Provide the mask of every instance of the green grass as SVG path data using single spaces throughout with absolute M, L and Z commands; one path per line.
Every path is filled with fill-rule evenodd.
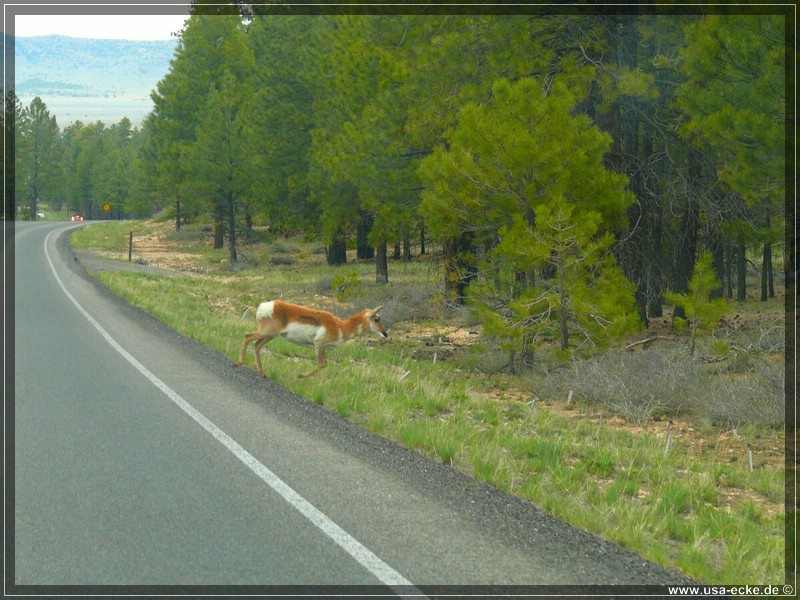
M 636 433 L 584 419 L 569 418 L 519 401 L 481 394 L 487 386 L 512 387 L 514 379 L 479 375 L 445 362 L 419 361 L 409 358 L 413 344 L 390 337 L 386 342 L 365 336 L 331 351 L 322 378 L 298 379 L 314 368 L 314 352 L 276 338 L 262 352 L 266 375 L 313 402 L 318 403 L 370 430 L 508 492 L 523 497 L 564 520 L 634 550 L 647 558 L 710 584 L 777 583 L 784 581 L 783 469 L 762 466 L 751 473 L 744 462 L 719 457 L 710 443 L 702 452 L 684 446 L 678 436 L 666 456 L 664 440 L 648 432 Z M 243 333 L 254 328 L 253 308 L 261 300 L 280 292 L 291 298 L 306 295 L 328 271 L 319 265 L 305 268 L 300 263 L 284 267 L 254 268 L 237 271 L 238 278 L 211 275 L 173 278 L 117 271 L 102 272 L 97 276 L 115 292 L 187 336 L 237 361 Z M 85 247 L 103 247 L 132 224 L 82 228 L 72 239 Z M 356 263 L 347 268 L 356 273 L 367 295 L 384 289 L 368 284 L 373 265 Z M 408 286 L 427 274 L 423 268 L 397 268 L 396 279 L 407 278 Z M 249 368 L 256 366 L 251 345 L 247 359 Z M 742 496 L 735 501 L 725 501 L 731 494 Z
M 133 232 L 134 236 L 146 234 L 149 230 L 148 226 L 140 221 L 110 221 L 99 224 L 81 227 L 73 232 L 70 239 L 70 246 L 81 249 L 90 249 L 118 255 L 108 257 L 120 260 L 127 260 L 130 233 Z

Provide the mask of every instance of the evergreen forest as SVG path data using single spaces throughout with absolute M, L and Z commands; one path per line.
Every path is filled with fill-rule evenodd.
M 168 71 L 152 93 L 154 108 L 139 128 L 126 119 L 114 124 L 75 122 L 61 129 L 40 98 L 23 107 L 12 92 L 5 95 L 4 130 L 13 161 L 4 166 L 13 194 L 4 207 L 5 218 L 36 219 L 40 204 L 92 218 L 144 218 L 167 214 L 177 228 L 200 222 L 213 225 L 216 248 L 227 248 L 231 266 L 246 261 L 246 246 L 255 227 L 281 234 L 303 233 L 324 243 L 328 265 L 345 264 L 353 247 L 358 259 L 374 260 L 376 282 L 391 281 L 390 261 L 435 253 L 441 260 L 441 297 L 448 306 L 474 305 L 488 333 L 499 336 L 522 361 L 542 339 L 556 340 L 563 352 L 598 348 L 662 315 L 668 297 L 686 298 L 697 266 L 708 277 L 710 298 L 745 300 L 748 264 L 760 264 L 762 301 L 774 296 L 775 272 L 794 273 L 794 217 L 793 201 L 787 203 L 787 168 L 794 164 L 787 140 L 787 90 L 794 89 L 794 34 L 785 27 L 791 15 L 779 5 L 746 14 L 673 14 L 530 10 L 493 14 L 447 14 L 434 8 L 375 14 L 300 13 L 275 6 L 228 7 L 210 15 L 208 7 L 196 6 L 181 35 Z M 678 316 L 685 316 L 682 302 L 671 302 Z

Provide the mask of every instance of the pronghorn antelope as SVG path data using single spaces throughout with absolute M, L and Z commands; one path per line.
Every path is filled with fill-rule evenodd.
M 245 333 L 238 364 L 245 363 L 247 346 L 254 341 L 257 368 L 260 375 L 265 377 L 261 361 L 260 352 L 263 346 L 276 336 L 281 336 L 294 343 L 315 348 L 318 367 L 313 371 L 299 377 L 307 377 L 319 373 L 326 366 L 325 351 L 327 347 L 334 347 L 362 333 L 372 331 L 379 334 L 384 338 L 389 337 L 378 315 L 383 306 L 370 310 L 364 310 L 344 320 L 340 319 L 328 312 L 275 300 L 261 303 L 256 310 L 257 331 Z

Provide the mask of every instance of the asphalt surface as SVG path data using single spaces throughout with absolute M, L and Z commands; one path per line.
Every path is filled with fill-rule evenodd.
M 248 594 L 283 585 L 282 591 L 372 590 L 434 595 L 475 589 L 427 586 L 560 586 L 534 590 L 595 592 L 600 585 L 624 594 L 689 580 L 540 512 L 532 505 L 474 481 L 449 468 L 364 431 L 326 409 L 305 400 L 179 334 L 111 294 L 90 276 L 65 244 L 71 223 L 18 223 L 15 228 L 13 385 L 6 396 L 7 521 L 5 586 L 13 592 L 84 590 L 74 586 L 100 586 L 106 592 L 143 589 L 150 593 L 198 593 L 226 585 Z

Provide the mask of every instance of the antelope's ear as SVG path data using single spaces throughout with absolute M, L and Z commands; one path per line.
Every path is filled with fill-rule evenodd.
M 373 313 L 371 314 L 376 314 L 385 306 L 381 305 L 371 311 Z

